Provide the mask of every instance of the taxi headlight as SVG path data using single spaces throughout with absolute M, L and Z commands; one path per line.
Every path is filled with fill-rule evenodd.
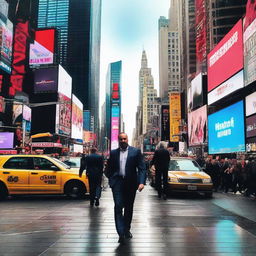
M 203 183 L 211 183 L 211 181 L 212 183 L 211 178 L 206 178 L 201 180 L 203 180 Z
M 179 182 L 178 178 L 174 177 L 169 177 L 169 182 Z

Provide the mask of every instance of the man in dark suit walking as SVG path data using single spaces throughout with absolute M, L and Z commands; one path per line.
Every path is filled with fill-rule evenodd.
M 118 243 L 124 244 L 126 239 L 132 238 L 132 234 L 130 231 L 133 212 L 133 206 L 137 190 L 142 191 L 144 187 L 144 183 L 146 174 L 145 164 L 140 150 L 136 148 L 132 147 L 128 145 L 128 136 L 124 133 L 120 133 L 118 138 L 119 140 L 119 148 L 111 151 L 108 161 L 107 169 L 105 174 L 109 179 L 109 184 L 112 189 L 113 197 L 115 205 L 114 209 L 115 215 L 115 223 L 117 232 L 119 236 Z
M 166 148 L 166 143 L 162 141 L 163 142 L 160 142 L 159 148 L 155 151 L 151 164 L 155 166 L 155 170 L 156 188 L 158 192 L 158 197 L 161 198 L 162 194 L 165 201 L 166 199 L 168 188 L 168 172 L 170 157 L 169 151 Z
M 95 202 L 95 206 L 99 206 L 99 201 L 101 194 L 101 184 L 103 172 L 104 160 L 102 156 L 97 154 L 97 149 L 93 147 L 90 151 L 90 155 L 84 156 L 82 156 L 81 161 L 80 169 L 79 172 L 79 176 L 81 177 L 84 170 L 86 169 L 86 174 L 88 178 L 89 182 L 90 198 L 90 205 L 94 207 L 94 200 Z

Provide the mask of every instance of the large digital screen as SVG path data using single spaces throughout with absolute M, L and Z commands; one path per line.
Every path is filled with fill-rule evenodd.
M 246 116 L 249 116 L 256 113 L 256 92 L 255 92 L 251 94 L 246 97 Z
M 6 23 L 4 22 L 0 19 L 0 68 L 8 73 L 11 73 L 12 52 L 13 36 L 13 24 L 7 19 Z
M 56 92 L 57 92 L 58 88 L 58 69 L 56 68 L 49 68 L 45 69 L 36 69 L 34 72 L 34 92 L 37 93 Z
M 239 71 L 243 68 L 243 47 L 242 24 L 242 20 L 239 21 L 230 31 L 219 43 L 207 56 L 208 68 L 208 92 L 212 90 Z
M 179 135 L 179 127 L 181 119 L 181 101 L 180 94 L 178 93 L 170 93 L 170 99 L 169 97 L 170 107 L 170 141 L 173 142 L 178 142 L 179 140 L 179 136 L 176 135 Z
M 208 94 L 208 103 L 209 105 L 213 103 L 234 92 L 244 87 L 244 79 L 243 70 L 242 70 L 232 77 L 220 85 L 209 93 Z
M 199 71 L 203 69 L 201 68 L 203 63 L 206 62 L 207 52 L 206 46 L 207 38 L 207 17 L 206 10 L 207 12 L 206 5 L 206 0 L 197 0 L 195 1 L 196 19 L 196 52 L 197 66 L 199 67 Z
M 63 94 L 70 98 L 71 98 L 72 88 L 72 79 L 71 77 L 61 65 L 59 65 L 58 74 L 58 92 Z
M 244 112 L 243 101 L 240 101 L 236 103 L 215 113 L 208 116 L 208 146 L 209 154 L 227 153 L 238 152 L 244 152 L 245 150 Z
M 247 138 L 254 137 L 256 136 L 256 115 L 253 115 L 253 116 L 246 118 L 246 136 Z
M 54 53 L 55 35 L 56 32 L 55 29 L 44 29 L 42 30 L 37 30 L 35 33 L 35 40 L 41 45 L 49 51 L 53 53 Z
M 38 42 L 34 41 L 34 44 L 30 44 L 30 50 L 29 61 L 29 65 L 35 65 L 52 64 L 53 62 L 53 53 L 40 44 Z
M 27 107 L 29 106 L 23 105 L 23 119 L 29 122 L 31 122 L 31 112 L 32 114 L 31 108 Z
M 189 146 L 192 146 L 201 145 L 206 142 L 207 121 L 207 107 L 206 105 L 190 113 L 188 113 L 188 132 Z
M 191 87 L 192 86 L 188 87 L 187 92 L 187 106 L 188 112 L 191 112 L 192 108 L 192 91 Z
M 14 140 L 14 133 L 12 132 L 0 132 L 0 148 L 2 149 L 6 149 L 13 148 Z
M 244 22 L 244 32 L 243 36 L 244 48 L 244 67 L 245 83 L 245 87 L 256 80 L 256 53 L 255 55 L 256 47 L 256 19 L 254 19 L 254 21 L 245 29 L 246 26 Z
M 192 109 L 199 107 L 203 105 L 203 78 L 202 73 L 200 73 L 191 81 L 192 99 Z
M 73 93 L 72 95 L 72 120 L 71 137 L 74 139 L 83 139 L 83 105 L 79 100 Z
M 111 150 L 118 148 L 119 144 L 118 141 L 119 129 L 119 125 L 120 107 L 118 106 L 112 106 L 111 113 Z

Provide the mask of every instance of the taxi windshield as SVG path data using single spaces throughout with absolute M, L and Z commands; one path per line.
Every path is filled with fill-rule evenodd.
M 56 158 L 51 158 L 53 159 L 59 164 L 63 167 L 67 169 L 70 169 L 70 166 L 67 165 L 58 159 Z
M 169 169 L 169 171 L 187 171 L 200 172 L 201 170 L 199 166 L 195 161 L 187 159 L 180 159 L 176 160 L 170 160 Z

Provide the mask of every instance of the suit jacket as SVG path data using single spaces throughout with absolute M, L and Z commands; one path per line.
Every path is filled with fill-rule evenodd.
M 86 175 L 89 177 L 98 176 L 96 177 L 102 176 L 104 163 L 103 157 L 97 154 L 89 154 L 91 155 L 87 155 L 85 158 L 81 158 L 81 164 L 79 172 L 81 175 L 84 169 L 85 170 L 86 168 Z
M 143 157 L 140 150 L 136 148 L 129 146 L 128 148 L 128 152 L 127 159 L 125 167 L 125 178 L 126 182 L 128 182 L 131 187 L 132 188 L 137 189 L 139 184 L 144 184 L 144 183 L 146 176 L 146 169 L 145 164 L 143 160 Z M 107 166 L 105 174 L 109 179 L 109 183 L 110 187 L 113 187 L 120 178 L 120 148 L 113 150 L 110 152 L 110 156 L 108 160 Z
M 163 148 L 159 148 L 161 149 L 156 150 L 153 157 L 151 164 L 155 166 L 156 170 L 167 171 L 169 167 L 170 155 L 168 150 Z

